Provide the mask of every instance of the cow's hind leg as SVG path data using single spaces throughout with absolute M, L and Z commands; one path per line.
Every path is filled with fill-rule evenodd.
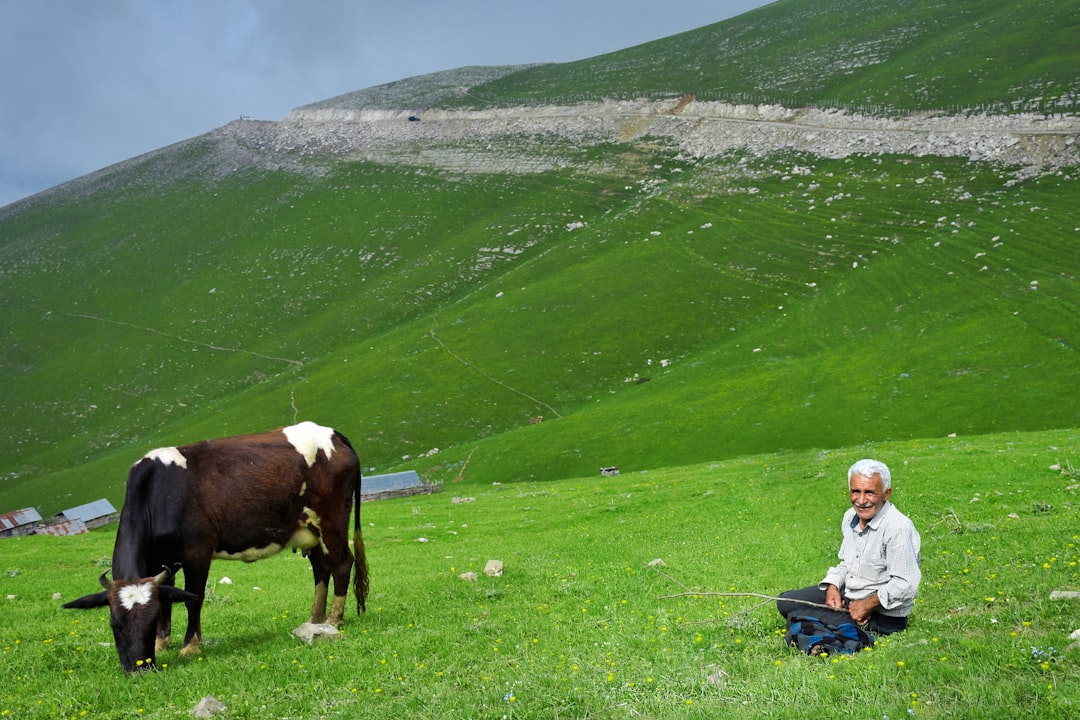
M 353 556 L 348 547 L 347 540 L 341 544 L 337 552 L 333 553 L 329 559 L 329 567 L 333 575 L 334 585 L 334 595 L 330 612 L 329 623 L 337 628 L 343 621 L 346 598 L 353 565 Z
M 321 547 L 316 546 L 309 551 L 308 555 L 312 568 L 314 580 L 314 597 L 310 622 L 314 624 L 324 623 L 327 617 L 326 612 L 330 571 L 326 561 L 326 557 Z

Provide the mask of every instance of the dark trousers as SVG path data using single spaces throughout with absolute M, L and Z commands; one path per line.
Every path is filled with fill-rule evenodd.
M 813 617 L 828 625 L 835 626 L 853 621 L 849 612 L 816 607 L 797 602 L 777 600 L 777 609 L 786 620 L 792 614 Z M 873 634 L 884 635 L 903 630 L 907 625 L 907 617 L 898 617 L 886 615 L 876 611 L 872 613 L 866 629 Z M 813 602 L 824 605 L 826 600 L 826 592 L 814 586 L 780 593 L 780 598 Z

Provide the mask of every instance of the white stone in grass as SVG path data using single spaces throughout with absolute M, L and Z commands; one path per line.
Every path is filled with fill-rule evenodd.
M 726 678 L 728 677 L 728 673 L 724 669 L 713 666 L 708 666 L 708 668 L 714 670 L 707 675 L 707 680 L 710 684 L 717 685 L 722 685 L 726 683 Z
M 1060 590 L 1053 590 L 1050 595 L 1050 599 L 1053 600 L 1067 599 L 1080 600 L 1080 591 Z
M 317 641 L 330 641 L 339 639 L 341 634 L 337 628 L 331 625 L 324 623 L 312 623 L 308 622 L 301 625 L 292 632 L 294 636 L 304 641 L 310 645 Z
M 1066 647 L 1066 650 L 1071 651 L 1076 650 L 1080 650 L 1080 629 L 1076 629 L 1070 634 L 1069 639 L 1073 641 L 1071 644 Z
M 487 576 L 492 577 L 498 577 L 502 576 L 504 567 L 502 561 L 492 559 L 486 563 L 484 571 Z
M 226 706 L 220 701 L 212 696 L 204 696 L 199 702 L 192 711 L 192 715 L 196 718 L 210 718 L 215 715 L 225 714 Z
M 478 580 L 478 573 L 470 571 L 459 574 L 459 579 L 466 581 L 474 581 Z

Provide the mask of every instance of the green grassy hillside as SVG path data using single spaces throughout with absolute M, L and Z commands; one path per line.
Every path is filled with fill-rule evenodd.
M 150 447 L 271 428 L 305 418 L 336 426 L 352 438 L 368 472 L 416 467 L 432 480 L 483 482 L 586 476 L 605 464 L 642 470 L 775 450 L 842 446 L 870 440 L 1080 427 L 1080 409 L 1069 400 L 1080 372 L 1075 169 L 1043 175 L 937 157 L 861 156 L 836 161 L 789 153 L 690 160 L 656 138 L 558 151 L 577 158 L 558 171 L 486 173 L 296 157 L 291 170 L 246 166 L 219 177 L 220 147 L 207 135 L 0 212 L 0 510 L 36 505 L 45 514 L 106 495 L 119 505 L 127 466 Z M 1059 5 L 1046 3 L 1028 10 L 1051 23 Z M 749 20 L 802 3 L 780 2 L 746 16 Z M 808 23 L 805 44 L 821 32 Z
M 720 23 L 595 58 L 523 69 L 473 86 L 468 94 L 448 93 L 444 104 L 471 106 L 580 101 L 588 99 L 695 94 L 700 98 L 783 104 L 788 107 L 837 105 L 881 112 L 935 110 L 1075 112 L 1080 98 L 1080 49 L 1074 39 L 1080 30 L 1080 17 L 1074 0 L 966 0 L 960 3 L 937 0 L 899 0 L 885 4 L 863 0 L 781 0 Z

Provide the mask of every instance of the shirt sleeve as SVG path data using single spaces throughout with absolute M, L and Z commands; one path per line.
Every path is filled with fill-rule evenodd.
M 885 585 L 877 590 L 879 600 L 884 610 L 892 609 L 913 601 L 917 593 L 921 580 L 920 557 L 920 539 L 912 524 L 906 523 L 895 528 L 885 540 L 885 549 L 889 578 Z

